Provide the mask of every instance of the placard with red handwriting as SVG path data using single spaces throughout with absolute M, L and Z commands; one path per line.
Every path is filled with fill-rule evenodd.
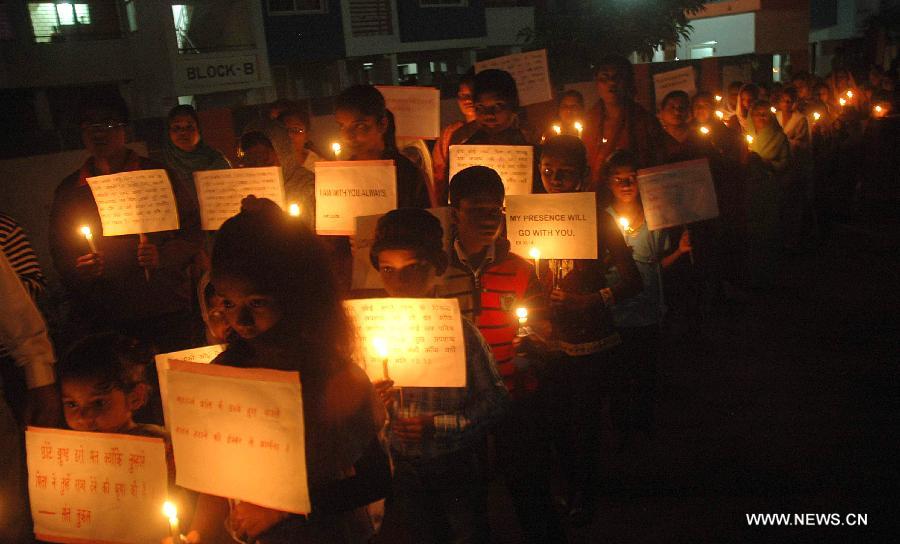
M 217 344 L 168 353 L 156 354 L 155 359 L 157 371 L 160 396 L 162 403 L 164 420 L 168 429 L 169 416 L 167 412 L 167 399 L 168 389 L 167 376 L 169 368 L 169 361 L 173 360 L 177 360 L 201 364 L 209 364 L 226 348 L 225 344 Z
M 159 438 L 29 427 L 26 432 L 26 445 L 30 501 L 34 522 L 34 533 L 38 539 L 49 542 L 95 542 L 141 544 L 157 544 L 168 535 L 168 522 L 160 510 L 168 497 L 168 482 L 164 440 Z

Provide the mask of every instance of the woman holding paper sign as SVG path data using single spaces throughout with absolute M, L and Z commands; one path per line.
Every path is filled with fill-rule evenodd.
M 228 169 L 232 166 L 221 152 L 207 145 L 202 139 L 200 129 L 200 120 L 196 111 L 191 105 L 178 105 L 170 110 L 167 119 L 167 135 L 163 145 L 162 156 L 163 162 L 168 169 L 176 174 L 178 181 L 185 184 L 189 187 L 193 187 L 193 172 L 200 170 Z
M 309 517 L 203 494 L 198 502 L 196 520 L 189 535 L 190 542 L 216 542 L 224 521 L 235 538 L 263 543 L 313 542 L 318 543 L 365 543 L 373 535 L 373 525 L 365 506 L 386 496 L 390 483 L 390 466 L 377 436 L 386 418 L 365 373 L 350 360 L 353 346 L 351 329 L 321 245 L 306 227 L 288 218 L 272 201 L 246 198 L 241 213 L 225 222 L 219 231 L 212 257 L 212 283 L 221 299 L 224 314 L 232 331 L 227 350 L 213 363 L 249 368 L 260 367 L 299 371 L 302 382 L 306 464 L 312 509 Z M 265 467 L 235 467 L 236 471 L 265 471 Z
M 162 351 L 180 350 L 190 345 L 194 321 L 191 311 L 190 282 L 186 269 L 200 250 L 202 243 L 196 197 L 170 176 L 179 216 L 180 230 L 146 234 L 146 241 L 135 235 L 104 236 L 97 205 L 86 179 L 95 176 L 138 170 L 163 168 L 159 164 L 140 156 L 126 146 L 127 108 L 120 96 L 94 93 L 79 107 L 83 142 L 90 155 L 82 167 L 64 180 L 56 189 L 50 215 L 50 248 L 55 266 L 72 300 L 74 318 L 69 322 L 76 328 L 75 335 L 110 328 L 155 344 Z M 86 240 L 81 228 L 88 227 L 92 239 Z M 144 276 L 151 270 L 149 282 Z

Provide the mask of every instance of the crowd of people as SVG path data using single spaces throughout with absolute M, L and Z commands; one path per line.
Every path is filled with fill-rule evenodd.
M 545 130 L 529 130 L 511 74 L 493 69 L 462 77 L 457 97 L 464 120 L 447 126 L 432 146 L 397 146 L 393 117 L 375 86 L 350 86 L 335 99 L 335 118 L 341 134 L 341 161 L 393 160 L 396 169 L 398 208 L 379 219 L 369 257 L 385 288 L 375 296 L 458 299 L 463 316 L 467 384 L 460 388 L 403 388 L 402 406 L 391 380 L 371 381 L 353 361 L 355 338 L 342 301 L 363 295 L 351 289 L 351 238 L 315 235 L 315 163 L 327 159 L 314 147 L 308 111 L 280 101 L 241 132 L 235 167 L 281 166 L 287 199 L 306 210 L 301 221 L 290 217 L 276 203 L 250 195 L 216 233 L 202 233 L 193 172 L 233 167 L 223 153 L 203 143 L 199 114 L 190 106 L 175 106 L 167 118 L 168 134 L 158 163 L 127 147 L 128 111 L 120 97 L 100 94 L 85 97 L 78 117 L 89 159 L 61 183 L 54 194 L 49 221 L 51 257 L 71 304 L 52 333 L 60 358 L 57 364 L 47 326 L 34 305 L 47 283 L 24 232 L 13 218 L 0 214 L 0 286 L 5 309 L 0 324 L 6 402 L 0 394 L 0 430 L 4 443 L 0 532 L 13 543 L 29 540 L 22 424 L 167 438 L 152 355 L 216 343 L 228 345 L 213 364 L 300 371 L 311 513 L 305 516 L 173 487 L 180 498 L 187 542 L 417 542 L 490 542 L 488 486 L 493 476 L 506 487 L 525 543 L 567 542 L 567 528 L 589 525 L 609 474 L 599 461 L 605 452 L 615 454 L 630 440 L 653 433 L 657 359 L 672 354 L 669 336 L 700 333 L 712 307 L 738 306 L 771 283 L 790 256 L 828 238 L 835 221 L 851 211 L 861 192 L 882 190 L 896 179 L 890 158 L 869 159 L 893 128 L 895 76 L 873 67 L 859 84 L 849 70 L 835 70 L 827 79 L 796 73 L 789 83 L 732 82 L 727 88 L 670 92 L 652 113 L 636 102 L 632 68 L 625 58 L 607 57 L 596 63 L 597 101 L 590 109 L 576 90 L 559 94 L 557 119 Z M 472 166 L 450 176 L 449 147 L 474 144 L 534 146 L 534 193 L 594 192 L 597 196 L 597 259 L 526 259 L 513 252 L 505 236 L 503 180 L 487 166 Z M 136 236 L 105 236 L 88 177 L 156 167 L 167 169 L 178 207 L 179 230 Z M 649 231 L 638 191 L 639 169 L 707 158 L 716 189 L 719 217 L 672 229 Z M 425 209 L 450 206 L 450 249 L 441 222 Z M 23 368 L 26 394 L 15 394 L 15 366 Z M 89 246 L 76 225 L 87 225 L 96 234 Z M 514 310 L 529 308 L 528 327 L 521 327 Z

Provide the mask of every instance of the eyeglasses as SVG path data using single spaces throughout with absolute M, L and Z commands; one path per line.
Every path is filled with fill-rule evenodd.
M 289 134 L 302 134 L 306 133 L 306 129 L 301 127 L 290 127 L 286 129 Z
M 512 109 L 510 105 L 505 103 L 498 103 L 491 106 L 480 105 L 476 105 L 475 108 L 476 114 L 481 115 L 494 115 L 503 111 L 508 111 Z
M 125 127 L 126 123 L 111 121 L 107 121 L 98 123 L 81 123 L 81 129 L 85 131 L 107 131 Z

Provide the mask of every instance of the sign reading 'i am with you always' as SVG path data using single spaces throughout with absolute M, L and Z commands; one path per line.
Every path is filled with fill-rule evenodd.
M 100 215 L 104 236 L 114 236 L 176 230 L 180 227 L 177 208 L 172 186 L 164 169 L 140 170 L 86 178 Z
M 168 495 L 168 481 L 165 448 L 163 439 L 125 435 L 85 432 L 30 427 L 26 432 L 26 445 L 29 479 L 29 494 L 36 538 L 49 542 L 95 542 L 141 544 L 156 544 L 168 535 L 169 527 L 160 510 Z
M 316 233 L 322 235 L 355 235 L 357 217 L 387 213 L 397 207 L 397 192 L 396 169 L 393 160 L 374 160 L 372 161 L 320 161 L 315 164 L 316 183 Z
M 529 146 L 483 145 L 452 145 L 450 149 L 450 174 L 451 178 L 460 171 L 471 166 L 485 166 L 494 170 L 499 174 L 504 185 L 506 196 L 531 194 L 534 171 L 533 156 L 533 148 Z
M 169 362 L 167 408 L 177 470 L 177 484 L 186 488 L 218 496 L 241 500 L 276 510 L 303 514 L 311 512 L 306 470 L 304 423 L 299 373 L 256 368 L 246 369 L 173 360 Z M 243 471 L 238 467 L 254 467 Z
M 344 303 L 355 323 L 359 345 L 357 360 L 372 380 L 392 379 L 397 387 L 464 387 L 466 383 L 465 347 L 460 310 L 457 299 L 429 299 L 382 298 L 349 300 Z
M 512 251 L 526 258 L 534 257 L 530 254 L 532 248 L 538 249 L 540 258 L 563 259 L 596 259 L 598 250 L 596 195 L 592 192 L 510 196 L 506 198 L 507 237 L 510 242 Z
M 218 230 L 225 221 L 240 212 L 241 200 L 250 195 L 260 198 L 270 199 L 284 209 L 285 203 L 285 195 L 282 171 L 280 167 L 259 167 L 255 168 L 245 168 L 199 171 L 194 172 L 194 179 L 200 207 L 202 230 Z

